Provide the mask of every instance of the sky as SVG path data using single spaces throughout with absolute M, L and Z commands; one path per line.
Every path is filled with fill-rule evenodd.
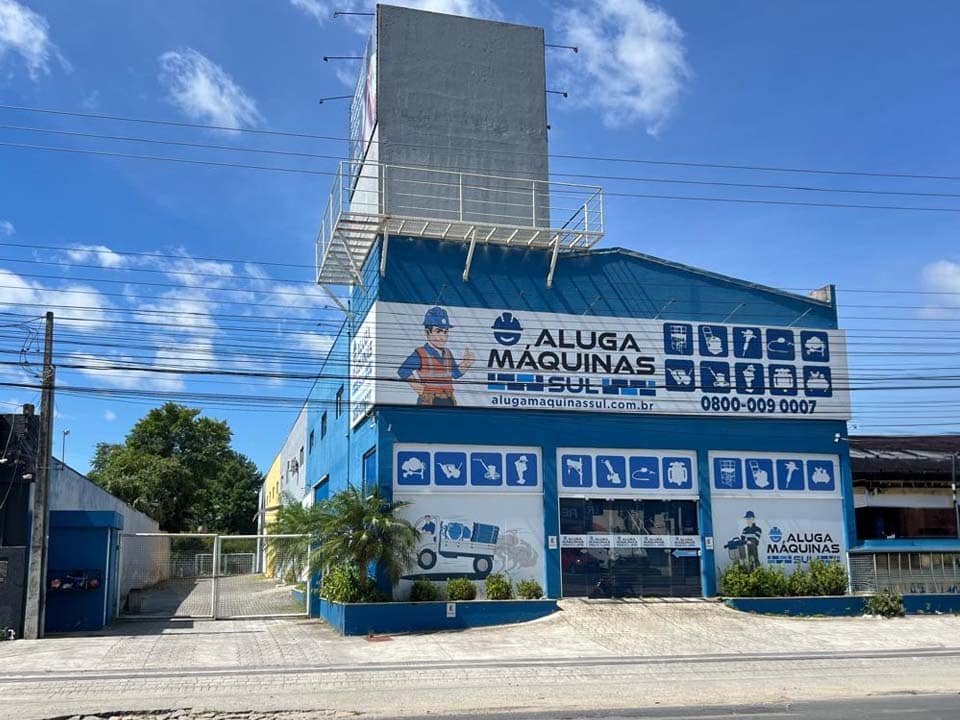
M 346 138 L 348 104 L 317 99 L 352 93 L 357 63 L 323 61 L 323 55 L 359 55 L 365 45 L 369 17 L 332 17 L 334 10 L 368 12 L 373 4 L 359 0 L 245 0 L 241 2 L 0 0 L 0 194 L 0 384 L 0 411 L 39 401 L 36 385 L 42 329 L 36 319 L 50 306 L 57 317 L 56 456 L 65 435 L 67 463 L 86 471 L 98 442 L 120 442 L 138 417 L 166 399 L 181 400 L 231 424 L 235 446 L 267 470 L 310 387 L 309 374 L 316 373 L 341 317 L 314 282 L 316 232 L 338 158 L 347 156 L 347 142 L 140 123 L 14 110 L 10 106 Z M 857 384 L 851 433 L 958 432 L 960 328 L 960 145 L 957 135 L 960 7 L 952 3 L 861 3 L 649 2 L 642 0 L 416 0 L 397 4 L 545 27 L 547 42 L 578 47 L 578 51 L 548 49 L 548 86 L 569 94 L 549 96 L 551 154 L 555 179 L 603 185 L 607 192 L 605 247 L 618 246 L 800 293 L 835 283 Z M 109 156 L 103 152 L 190 160 L 185 162 Z

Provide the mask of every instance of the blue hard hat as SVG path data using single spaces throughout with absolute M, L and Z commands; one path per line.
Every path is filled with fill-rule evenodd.
M 434 327 L 444 329 L 448 329 L 452 328 L 447 311 L 440 307 L 436 306 L 431 308 L 425 313 L 424 320 L 424 327 Z
M 744 518 L 747 519 L 755 519 L 755 515 L 753 511 L 749 510 L 745 513 Z
M 511 312 L 505 311 L 495 319 L 492 328 L 495 330 L 518 331 L 522 330 L 519 320 L 513 316 Z

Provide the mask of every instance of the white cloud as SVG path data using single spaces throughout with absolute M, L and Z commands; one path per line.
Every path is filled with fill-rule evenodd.
M 321 25 L 325 20 L 332 19 L 333 8 L 332 3 L 319 0 L 290 0 L 291 4 L 309 15 Z M 344 5 L 349 5 L 352 3 L 344 3 Z
M 77 263 L 93 263 L 105 268 L 121 268 L 125 267 L 129 264 L 128 258 L 113 251 L 109 248 L 103 245 L 77 245 L 66 252 L 69 259 Z
M 8 237 L 12 236 L 17 232 L 14 226 L 9 220 L 0 220 L 0 236 L 4 237 Z
M 494 0 L 392 0 L 387 4 L 447 14 L 492 19 L 502 19 L 503 15 Z M 290 0 L 291 4 L 309 15 L 320 24 L 333 19 L 333 13 L 337 10 L 353 12 L 373 12 L 376 6 L 374 0 Z M 370 17 L 345 16 L 344 20 L 356 31 L 365 34 L 370 31 Z
M 49 35 L 49 24 L 45 18 L 14 0 L 0 0 L 0 59 L 9 52 L 19 54 L 26 65 L 31 78 L 35 79 L 50 72 L 49 65 L 50 56 L 59 54 Z
M 324 359 L 333 345 L 334 340 L 334 336 L 318 333 L 299 335 L 297 340 L 303 343 L 309 351 L 313 353 L 320 359 Z
M 59 325 L 69 326 L 77 330 L 88 332 L 99 330 L 107 324 L 108 320 L 105 310 L 111 306 L 106 299 L 97 289 L 87 285 L 68 285 L 59 288 L 47 287 L 39 283 L 33 283 L 12 272 L 0 269 L 0 307 L 7 306 L 19 313 L 40 316 L 45 310 L 45 306 L 49 306 L 55 314 L 55 322 Z
M 954 319 L 960 316 L 960 263 L 947 260 L 941 260 L 926 265 L 921 272 L 921 285 L 924 291 L 937 294 L 932 296 L 927 306 L 919 311 L 919 316 L 928 319 Z
M 672 112 L 691 73 L 687 63 L 682 31 L 676 21 L 662 9 L 645 0 L 583 0 L 575 4 L 560 8 L 555 15 L 555 23 L 565 44 L 577 46 L 580 53 L 562 55 L 561 84 L 570 94 L 570 103 L 599 110 L 606 126 L 619 127 L 642 122 L 650 135 L 656 135 Z
M 160 56 L 159 60 L 161 68 L 160 81 L 166 88 L 173 103 L 190 118 L 228 127 L 256 126 L 263 119 L 257 108 L 255 100 L 245 93 L 224 69 L 194 49 L 187 48 L 177 51 L 169 51 Z
M 117 419 L 117 415 L 110 409 L 105 409 L 103 416 L 104 420 L 108 422 L 112 422 Z
M 73 364 L 85 366 L 81 368 L 63 368 L 64 371 L 78 372 L 104 385 L 129 390 L 155 390 L 177 392 L 185 389 L 184 380 L 177 374 L 154 373 L 131 369 L 121 369 L 125 366 L 136 368 L 143 367 L 143 361 L 129 356 L 111 356 L 107 358 L 88 353 L 76 352 L 63 355 L 64 365 Z M 154 367 L 161 364 L 155 362 Z

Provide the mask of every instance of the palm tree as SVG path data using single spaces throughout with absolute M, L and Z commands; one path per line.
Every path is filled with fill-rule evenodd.
M 325 501 L 306 508 L 295 502 L 287 502 L 279 509 L 277 522 L 271 528 L 271 532 L 287 534 L 306 534 L 307 538 L 277 545 L 287 558 L 295 554 L 309 557 L 309 568 L 313 574 L 338 565 L 348 565 L 359 569 L 362 583 L 368 590 L 374 581 L 368 574 L 371 567 L 379 569 L 395 585 L 406 568 L 411 564 L 420 534 L 408 521 L 396 516 L 396 512 L 408 503 L 388 501 L 381 497 L 378 487 L 366 495 L 358 488 L 350 486 Z

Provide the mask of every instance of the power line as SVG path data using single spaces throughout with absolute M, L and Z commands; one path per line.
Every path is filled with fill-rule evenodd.
M 621 182 L 634 182 L 724 187 L 744 189 L 758 189 L 823 193 L 944 198 L 960 198 L 960 193 L 844 188 L 795 185 L 734 182 L 690 179 L 559 172 L 549 172 L 550 177 L 572 178 Z M 225 145 L 168 140 L 138 136 L 118 135 L 17 125 L 0 124 L 0 129 L 94 139 L 183 147 L 192 149 L 213 150 L 297 158 L 344 161 L 349 162 L 349 158 L 336 155 L 257 148 L 233 145 Z M 466 171 L 482 169 L 457 164 L 456 170 Z M 450 170 L 450 167 L 429 166 L 423 169 Z
M 237 265 L 274 266 L 315 271 L 316 267 L 312 264 L 288 263 L 259 260 L 203 256 L 188 256 L 172 253 L 129 251 L 79 246 L 21 243 L 2 241 L 0 247 L 16 247 L 33 250 L 37 249 L 67 251 L 80 251 L 96 254 L 112 254 L 128 257 L 141 257 L 190 261 L 229 263 Z M 941 295 L 960 295 L 960 291 L 911 290 L 888 288 L 849 288 L 838 286 L 837 293 L 892 294 Z M 647 283 L 647 287 L 670 287 L 683 288 L 689 285 L 682 283 Z M 807 292 L 810 288 L 800 288 L 785 287 L 781 288 L 771 288 L 787 292 Z M 194 273 L 184 273 L 177 270 L 177 274 L 193 274 L 214 277 L 223 277 L 212 274 Z M 294 282 L 285 279 L 281 282 Z
M 960 208 L 895 205 L 880 205 L 849 203 L 833 203 L 780 200 L 674 195 L 647 193 L 630 193 L 605 191 L 604 196 L 610 197 L 738 204 L 802 207 L 820 207 L 824 208 L 949 213 L 960 213 Z M 288 174 L 302 174 L 316 176 L 336 177 L 338 173 L 324 171 L 274 166 L 265 166 L 242 163 L 191 159 L 166 156 L 144 155 L 111 151 L 61 147 L 0 141 L 0 147 L 77 154 L 125 159 L 176 163 L 199 166 L 278 172 Z
M 960 176 L 924 174 L 884 171 L 869 171 L 822 168 L 801 168 L 786 166 L 774 166 L 683 161 L 674 161 L 592 155 L 580 155 L 551 153 L 548 157 L 560 159 L 667 166 L 790 173 L 813 174 L 951 181 L 960 180 Z M 317 134 L 300 131 L 275 130 L 214 125 L 108 114 L 83 112 L 7 104 L 0 104 L 0 109 L 13 111 L 152 125 L 196 129 L 227 131 L 255 135 L 342 142 L 351 142 L 350 138 Z M 521 155 L 542 156 L 538 154 L 506 149 L 489 151 L 514 156 Z M 437 145 L 418 143 L 389 143 L 398 146 L 437 149 Z M 369 140 L 370 143 L 385 143 L 385 141 Z M 450 137 L 444 136 L 448 142 Z

